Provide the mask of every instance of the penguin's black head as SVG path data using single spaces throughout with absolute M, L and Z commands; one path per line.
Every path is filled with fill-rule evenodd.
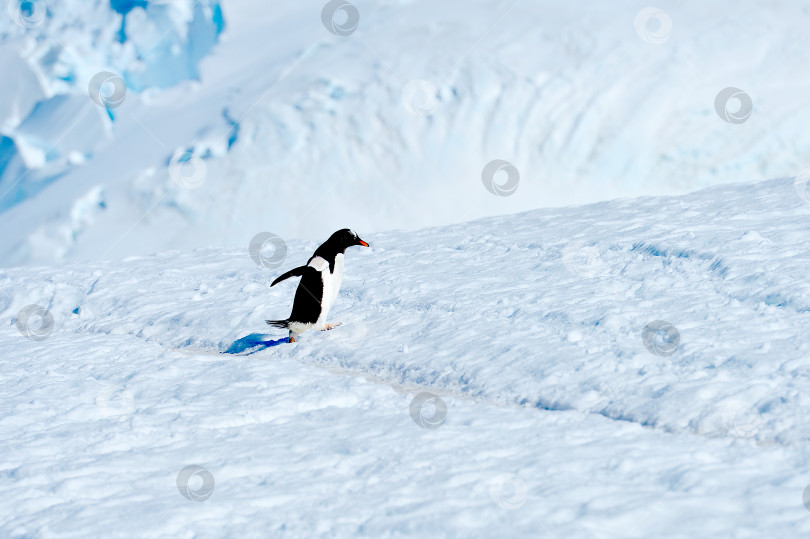
M 341 229 L 333 234 L 326 242 L 330 244 L 335 248 L 337 252 L 344 252 L 348 247 L 355 246 L 363 246 L 368 248 L 369 244 L 361 239 L 359 237 L 355 232 L 349 229 Z

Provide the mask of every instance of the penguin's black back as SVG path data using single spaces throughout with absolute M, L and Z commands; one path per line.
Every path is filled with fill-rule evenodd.
M 292 312 L 289 318 L 290 322 L 315 323 L 320 315 L 321 311 L 321 303 L 323 296 L 323 281 L 321 272 L 310 266 L 307 266 L 300 280 L 294 299 Z

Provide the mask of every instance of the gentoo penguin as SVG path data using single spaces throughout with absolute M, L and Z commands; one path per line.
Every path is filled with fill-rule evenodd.
M 305 266 L 295 268 L 283 274 L 272 282 L 271 287 L 292 276 L 301 276 L 295 296 L 291 315 L 285 320 L 266 320 L 267 324 L 275 327 L 288 329 L 290 342 L 295 342 L 299 334 L 309 329 L 326 330 L 333 328 L 340 324 L 326 324 L 326 318 L 337 297 L 342 282 L 344 266 L 344 253 L 347 248 L 353 246 L 370 246 L 355 233 L 348 229 L 340 229 L 316 250 Z

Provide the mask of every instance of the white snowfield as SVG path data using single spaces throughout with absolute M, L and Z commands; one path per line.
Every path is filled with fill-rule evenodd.
M 673 537 L 798 538 L 810 534 L 810 517 L 802 496 L 810 480 L 807 409 L 810 391 L 807 331 L 810 306 L 810 207 L 805 182 L 791 179 L 717 187 L 681 197 L 628 199 L 586 206 L 544 210 L 413 232 L 360 233 L 372 246 L 348 250 L 344 283 L 331 320 L 345 325 L 245 356 L 216 354 L 241 336 L 269 331 L 263 320 L 288 315 L 295 281 L 268 287 L 274 276 L 307 260 L 317 243 L 289 241 L 287 258 L 277 270 L 257 267 L 246 249 L 181 252 L 56 269 L 10 269 L 0 272 L 0 351 L 0 537 L 350 537 Z M 49 335 L 29 318 L 29 339 L 18 330 L 19 313 L 30 304 L 46 308 L 54 322 Z M 644 327 L 658 319 L 673 325 L 646 344 Z

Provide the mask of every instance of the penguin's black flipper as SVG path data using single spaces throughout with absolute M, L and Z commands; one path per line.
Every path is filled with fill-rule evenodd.
M 294 276 L 302 276 L 306 270 L 307 266 L 300 266 L 285 273 L 276 279 L 271 283 L 271 287 L 282 281 Z

